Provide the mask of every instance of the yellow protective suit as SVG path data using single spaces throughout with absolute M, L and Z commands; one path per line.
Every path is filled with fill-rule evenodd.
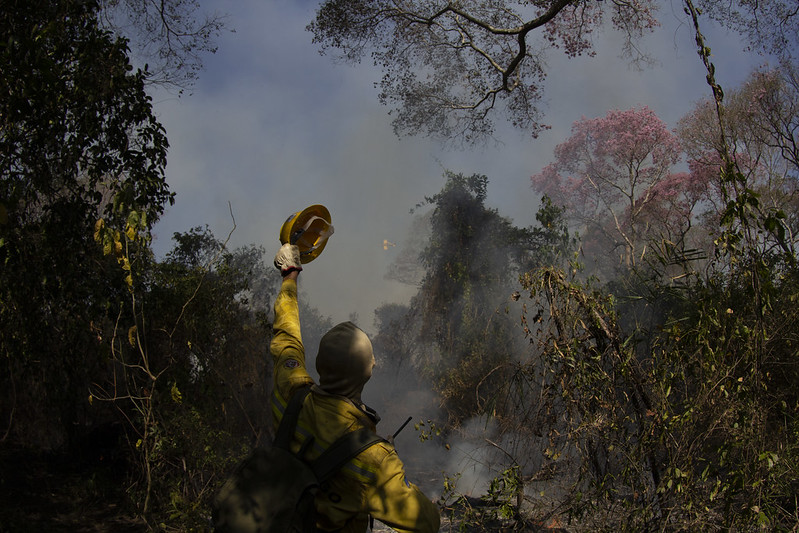
M 440 514 L 437 506 L 426 497 L 417 487 L 406 479 L 403 465 L 392 445 L 382 442 L 369 447 L 344 466 L 338 474 L 323 487 L 316 499 L 317 527 L 324 531 L 339 531 L 349 533 L 364 533 L 369 525 L 369 515 L 400 532 L 438 532 L 440 525 Z M 295 280 L 284 279 L 275 304 L 274 334 L 270 349 L 274 362 L 273 418 L 277 427 L 290 397 L 296 389 L 313 382 L 306 369 L 304 348 L 301 339 L 297 299 L 297 285 Z M 343 434 L 365 427 L 376 430 L 374 419 L 346 397 L 328 394 L 315 385 L 303 405 L 291 448 L 296 454 L 309 436 L 315 437 L 304 459 L 313 460 Z

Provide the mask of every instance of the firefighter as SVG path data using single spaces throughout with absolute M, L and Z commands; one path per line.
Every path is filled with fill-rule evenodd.
M 361 398 L 363 387 L 371 376 L 375 363 L 371 342 L 366 334 L 351 322 L 338 324 L 325 334 L 320 342 L 316 365 L 320 384 L 315 384 L 306 369 L 305 350 L 301 338 L 297 297 L 297 280 L 302 269 L 299 247 L 286 242 L 273 260 L 283 277 L 280 291 L 275 302 L 274 334 L 270 349 L 273 358 L 274 376 L 272 405 L 274 422 L 278 424 L 289 398 L 300 387 L 313 383 L 312 391 L 305 400 L 292 444 L 292 451 L 299 452 L 301 442 L 312 442 L 304 457 L 312 461 L 343 434 L 365 427 L 375 431 L 379 418 L 376 412 L 365 405 Z M 364 533 L 369 526 L 371 517 L 400 532 L 438 532 L 440 525 L 439 508 L 406 478 L 403 464 L 391 442 L 379 442 L 366 449 L 345 465 L 331 481 L 322 486 L 315 502 L 318 530 L 352 533 Z

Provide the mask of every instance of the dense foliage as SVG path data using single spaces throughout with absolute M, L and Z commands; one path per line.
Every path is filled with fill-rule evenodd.
M 44 446 L 57 446 L 85 422 L 77 399 L 86 397 L 88 371 L 99 366 L 106 351 L 86 317 L 103 317 L 121 288 L 112 264 L 96 253 L 92 230 L 98 217 L 105 217 L 107 232 L 123 232 L 129 218 L 144 229 L 152 225 L 172 198 L 164 179 L 167 144 L 165 133 L 153 115 L 151 102 L 144 90 L 144 73 L 130 69 L 126 43 L 99 29 L 92 3 L 36 1 L 5 2 L 0 19 L 0 135 L 0 351 L 3 355 L 3 414 L 5 434 Z
M 790 115 L 779 111 L 791 107 L 791 72 L 757 72 L 740 91 L 731 92 L 729 112 L 697 24 L 697 42 L 714 97 L 683 121 L 681 134 L 694 176 L 709 185 L 690 209 L 672 213 L 683 217 L 681 240 L 657 231 L 657 219 L 636 235 L 648 261 L 621 263 L 625 267 L 596 279 L 582 275 L 580 269 L 541 268 L 523 274 L 521 281 L 530 297 L 523 314 L 524 329 L 532 344 L 508 378 L 507 397 L 515 408 L 508 411 L 475 412 L 498 422 L 477 437 L 493 443 L 498 450 L 487 500 L 498 503 L 504 517 L 524 522 L 523 505 L 535 515 L 567 517 L 575 528 L 596 531 L 794 530 L 799 522 L 795 495 L 797 490 L 799 401 L 794 385 L 798 370 L 795 331 L 799 273 L 796 269 L 794 218 L 797 178 L 790 148 L 795 141 Z M 556 150 L 558 170 L 572 171 L 571 184 L 598 183 L 615 175 L 605 164 L 624 146 L 652 147 L 646 128 L 612 128 L 625 114 L 611 113 L 603 119 L 577 123 L 574 136 Z M 657 200 L 656 183 L 646 184 L 634 195 L 632 171 L 617 182 L 613 195 L 631 191 L 619 212 L 628 220 L 636 203 Z M 657 160 L 647 153 L 644 158 L 624 156 L 620 169 L 636 170 Z M 593 187 L 594 202 L 606 208 L 613 205 L 601 187 Z M 583 196 L 563 196 L 567 208 L 581 212 Z M 495 487 L 516 487 L 495 502 Z M 694 233 L 703 249 L 685 247 Z M 486 513 L 477 513 L 477 520 L 485 526 Z M 696 25 L 697 14 L 689 2 L 689 11 Z
M 89 401 L 94 405 L 113 404 L 125 422 L 123 429 L 133 466 L 128 486 L 145 517 L 169 511 L 187 523 L 203 523 L 205 504 L 226 473 L 251 446 L 267 442 L 271 434 L 269 403 L 271 368 L 267 354 L 270 337 L 268 310 L 278 285 L 276 272 L 264 265 L 262 248 L 250 247 L 230 251 L 206 229 L 196 228 L 187 233 L 174 235 L 175 247 L 162 262 L 153 262 L 148 248 L 135 236 L 132 240 L 126 235 L 121 268 L 132 276 L 131 290 L 119 301 L 118 314 L 104 325 L 111 350 L 107 373 L 91 385 Z
M 149 249 L 149 230 L 173 199 L 164 177 L 168 143 L 145 89 L 150 73 L 130 67 L 127 41 L 100 27 L 97 2 L 29 0 L 4 2 L 0 20 L 0 308 L 2 455 L 4 468 L 16 461 L 17 449 L 67 455 L 66 464 L 88 468 L 75 490 L 102 499 L 128 494 L 131 511 L 149 518 L 173 513 L 185 523 L 204 520 L 197 511 L 226 471 L 225 467 L 251 444 L 269 437 L 267 389 L 253 385 L 267 380 L 268 310 L 275 285 L 256 247 L 229 252 L 206 229 L 176 235 L 176 249 L 159 263 Z M 14 505 L 2 508 L 2 527 L 33 527 Z M 27 470 L 19 467 L 15 477 L 3 477 L 1 490 L 25 490 Z

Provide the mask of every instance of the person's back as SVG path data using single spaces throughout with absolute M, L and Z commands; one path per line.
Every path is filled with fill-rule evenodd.
M 441 524 L 439 510 L 418 488 L 406 479 L 403 465 L 392 445 L 386 441 L 371 446 L 345 465 L 336 476 L 322 486 L 316 498 L 317 526 L 321 531 L 366 532 L 370 516 L 399 531 L 436 532 Z M 305 459 L 313 460 L 342 435 L 365 427 L 375 432 L 378 416 L 361 402 L 360 396 L 363 386 L 370 377 L 374 361 L 368 337 L 352 323 L 346 321 L 330 330 L 322 340 L 317 360 L 320 382 L 305 399 L 292 443 L 292 452 L 303 450 Z M 297 248 L 285 244 L 274 260 L 284 275 L 281 290 L 275 302 L 274 336 L 270 349 L 274 362 L 273 414 L 276 426 L 292 394 L 301 387 L 313 382 L 305 367 L 305 351 L 301 340 L 297 299 L 297 276 L 301 269 Z

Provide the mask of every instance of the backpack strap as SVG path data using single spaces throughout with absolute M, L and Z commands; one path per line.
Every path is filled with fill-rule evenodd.
M 378 442 L 388 442 L 367 428 L 361 428 L 361 429 L 345 434 L 337 440 L 310 465 L 320 483 L 328 479 L 346 463 L 360 453 Z
M 278 427 L 274 441 L 274 446 L 288 450 L 295 430 L 301 408 L 305 399 L 310 392 L 312 386 L 308 385 L 301 388 L 295 391 L 288 403 Z
M 320 483 L 327 480 L 350 460 L 360 453 L 378 442 L 388 442 L 381 437 L 365 427 L 344 435 L 338 439 L 313 462 L 310 466 Z M 273 446 L 288 450 L 299 416 L 300 411 L 305 399 L 311 391 L 311 384 L 300 388 L 295 391 L 289 401 L 277 430 Z

